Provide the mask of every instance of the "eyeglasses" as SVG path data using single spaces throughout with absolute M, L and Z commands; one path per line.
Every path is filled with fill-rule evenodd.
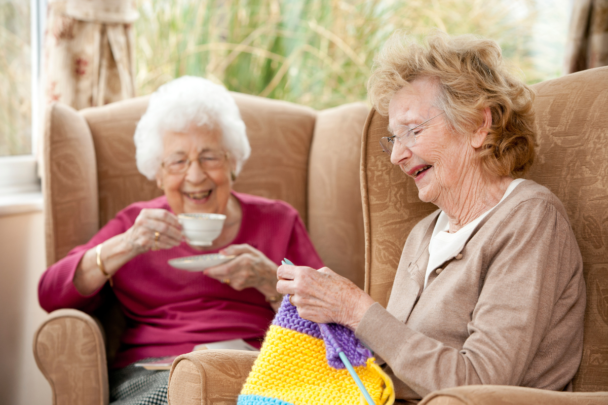
M 204 171 L 213 170 L 222 167 L 228 155 L 226 152 L 205 152 L 196 159 L 200 167 Z M 174 158 L 169 158 L 161 163 L 161 166 L 171 174 L 183 174 L 187 172 L 192 162 L 190 159 L 182 157 L 178 157 Z
M 400 144 L 406 147 L 411 147 L 415 145 L 417 139 L 421 131 L 425 128 L 420 128 L 425 124 L 444 113 L 443 111 L 435 116 L 410 129 L 404 134 L 400 136 L 395 135 L 388 137 L 383 137 L 380 139 L 380 143 L 384 152 L 390 155 L 392 152 L 395 141 L 399 141 Z M 414 130 L 419 129 L 417 132 Z

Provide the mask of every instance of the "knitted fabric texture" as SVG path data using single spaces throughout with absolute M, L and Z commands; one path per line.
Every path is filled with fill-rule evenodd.
M 321 325 L 300 318 L 295 307 L 291 304 L 286 296 L 266 336 L 259 356 L 256 360 L 238 399 L 238 405 L 314 405 L 318 404 L 355 405 L 366 404 L 358 387 L 340 359 L 337 346 L 345 353 L 376 405 L 391 405 L 394 401 L 393 387 L 389 377 L 375 364 L 371 352 L 361 344 L 352 331 L 340 325 L 335 324 Z

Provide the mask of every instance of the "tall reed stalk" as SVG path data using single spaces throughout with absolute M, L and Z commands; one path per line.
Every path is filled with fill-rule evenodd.
M 140 16 L 135 26 L 136 38 L 136 81 L 139 94 L 148 94 L 167 81 L 185 74 L 207 77 L 235 91 L 290 101 L 320 109 L 366 99 L 366 83 L 371 71 L 374 56 L 395 29 L 406 30 L 419 42 L 436 28 L 451 34 L 472 33 L 497 40 L 512 66 L 530 83 L 541 79 L 533 68 L 528 45 L 535 16 L 532 0 L 364 0 L 137 0 Z

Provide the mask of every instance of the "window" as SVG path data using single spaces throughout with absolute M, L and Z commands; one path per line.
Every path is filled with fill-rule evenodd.
M 296 0 L 264 0 L 252 2 L 229 0 L 219 2 L 208 0 L 135 0 L 141 17 L 135 24 L 136 46 L 136 87 L 139 95 L 149 94 L 165 82 L 185 74 L 205 77 L 222 83 L 231 90 L 295 102 L 319 109 L 367 99 L 366 83 L 371 71 L 374 56 L 391 33 L 397 29 L 407 30 L 418 41 L 437 28 L 453 35 L 471 33 L 494 39 L 501 45 L 505 57 L 522 79 L 531 84 L 561 75 L 572 0 L 411 0 L 405 1 L 383 0 L 314 1 Z
M 40 78 L 39 69 L 40 53 L 40 43 L 42 30 L 41 11 L 45 5 L 44 0 L 0 0 L 0 196 L 20 192 L 34 191 L 39 188 L 36 173 L 35 159 L 33 155 L 36 140 L 34 128 L 39 128 L 40 119 L 38 93 Z
M 533 76 L 528 78 L 528 82 L 538 82 L 558 77 L 566 73 L 563 70 L 565 63 L 565 51 L 573 5 L 573 0 L 535 0 L 536 9 L 535 11 L 536 15 L 535 22 L 533 26 L 533 34 L 531 47 L 533 64 Z
M 30 3 L 22 0 L 3 0 L 0 4 L 0 67 L 0 156 L 31 154 L 31 60 Z

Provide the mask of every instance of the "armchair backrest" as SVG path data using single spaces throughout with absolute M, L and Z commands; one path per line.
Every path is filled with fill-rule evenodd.
M 587 294 L 587 308 L 585 317 L 584 350 L 582 362 L 574 382 L 574 391 L 608 391 L 608 67 L 581 72 L 534 85 L 535 94 L 536 126 L 539 144 L 537 159 L 528 177 L 550 189 L 565 205 L 583 257 Z M 388 119 L 371 110 L 364 129 L 362 151 L 361 172 L 366 248 L 365 289 L 376 300 L 386 306 L 401 253 L 406 239 L 414 225 L 437 208 L 433 205 L 420 202 L 415 184 L 404 175 L 398 167 L 393 167 L 379 145 L 379 139 L 387 134 Z
M 246 126 L 253 153 L 235 183 L 235 190 L 269 198 L 284 200 L 296 208 L 309 229 L 312 240 L 326 264 L 362 286 L 364 249 L 363 228 L 358 172 L 362 129 L 368 110 L 364 104 L 357 103 L 320 111 L 290 103 L 233 93 Z M 67 106 L 57 103 L 48 107 L 44 140 L 44 167 L 43 190 L 45 202 L 47 266 L 62 258 L 75 246 L 85 243 L 120 210 L 133 202 L 151 199 L 162 194 L 153 181 L 147 180 L 136 168 L 133 136 L 137 123 L 147 108 L 149 97 L 140 97 L 78 112 Z

